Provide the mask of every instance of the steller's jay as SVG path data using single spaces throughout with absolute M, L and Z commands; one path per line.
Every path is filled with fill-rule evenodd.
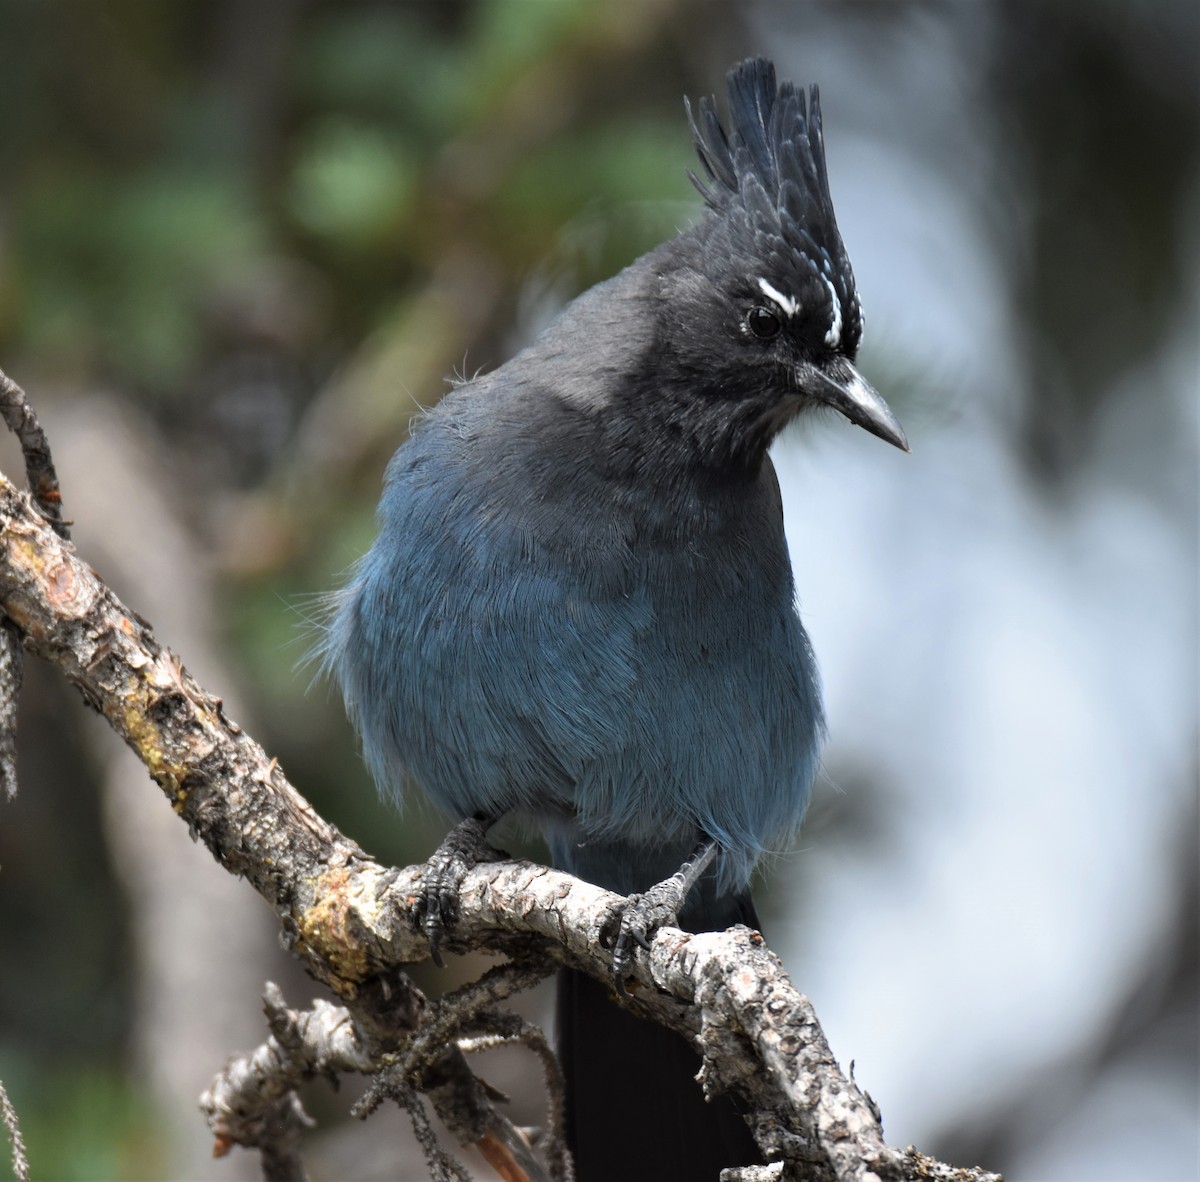
M 534 342 L 497 370 L 457 386 L 423 417 L 390 462 L 378 515 L 378 537 L 337 599 L 323 646 L 380 789 L 394 795 L 410 780 L 460 823 L 430 862 L 422 909 L 435 954 L 441 929 L 454 918 L 454 891 L 490 824 L 507 813 L 529 817 L 547 836 L 555 866 L 632 898 L 620 918 L 613 955 L 617 987 L 634 946 L 667 920 L 697 932 L 756 922 L 747 883 L 758 856 L 785 843 L 802 820 L 816 766 L 824 721 L 814 656 L 796 610 L 779 490 L 767 449 L 782 427 L 811 407 L 828 407 L 905 451 L 908 442 L 889 408 L 853 367 L 863 328 L 862 309 L 829 194 L 817 91 L 777 85 L 771 62 L 752 58 L 728 73 L 729 131 L 708 99 L 688 114 L 704 177 L 693 178 L 709 209 L 699 222 L 573 301 Z M 682 1039 L 624 1013 L 589 977 L 564 971 L 559 984 L 559 1038 L 569 1089 L 568 1130 L 580 1179 L 716 1179 L 720 1168 L 759 1159 L 745 1123 L 727 1098 L 708 1104 L 693 1079 L 700 1061 Z

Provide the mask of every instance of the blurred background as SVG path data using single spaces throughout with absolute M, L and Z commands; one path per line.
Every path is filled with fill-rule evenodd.
M 1184 0 L 719 3 L 672 0 L 187 0 L 0 0 L 0 366 L 26 388 L 49 430 L 78 549 L 266 746 L 315 805 L 378 858 L 401 865 L 428 855 L 444 825 L 418 807 L 400 820 L 374 797 L 338 702 L 300 669 L 314 594 L 334 587 L 369 542 L 382 471 L 415 409 L 440 397 L 449 375 L 497 366 L 572 297 L 700 215 L 681 97 L 721 91 L 725 68 L 753 51 L 773 55 L 782 77 L 821 83 L 832 191 L 869 320 L 860 366 L 899 413 L 914 447 L 909 458 L 832 417 L 800 426 L 776 446 L 797 583 L 826 684 L 831 740 L 800 849 L 779 854 L 761 882 L 766 931 L 822 1017 L 835 1052 L 880 1103 L 890 1141 L 1023 1180 L 1181 1180 L 1197 1178 L 1197 408 L 1200 307 L 1200 9 Z M 266 906 L 195 847 L 143 771 L 58 676 L 31 660 L 22 707 L 20 798 L 0 811 L 0 1074 L 23 1118 L 36 1179 L 250 1179 L 258 1167 L 249 1153 L 213 1162 L 195 1098 L 227 1057 L 262 1040 L 258 995 L 270 977 L 299 1005 L 316 991 L 281 951 Z M 315 1179 L 422 1178 L 402 1114 L 348 1123 L 353 1088 L 309 1092 Z M 535 1064 L 515 1052 L 482 1064 L 527 1123 L 541 1120 Z M 476 961 L 418 977 L 432 991 L 479 971 Z

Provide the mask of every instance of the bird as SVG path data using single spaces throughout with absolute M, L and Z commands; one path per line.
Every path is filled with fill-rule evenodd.
M 567 1131 L 579 1179 L 716 1179 L 720 1168 L 762 1160 L 741 1111 L 723 1095 L 708 1103 L 695 1079 L 700 1058 L 683 1039 L 626 1013 L 615 1001 L 631 959 L 665 921 L 695 932 L 758 924 L 748 884 L 757 861 L 791 842 L 807 807 L 825 729 L 816 659 L 798 613 L 780 492 L 768 447 L 795 418 L 826 407 L 905 452 L 909 442 L 891 409 L 855 368 L 864 314 L 830 197 L 818 89 L 778 83 L 772 61 L 756 56 L 728 70 L 726 122 L 711 96 L 684 106 L 701 171 L 690 173 L 705 209 L 674 237 L 576 298 L 529 344 L 500 366 L 458 384 L 422 414 L 387 466 L 374 541 L 335 596 L 321 645 L 380 791 L 398 800 L 414 786 L 457 824 L 430 862 L 419 906 L 436 960 L 441 933 L 455 920 L 454 890 L 500 817 L 521 817 L 545 834 L 553 866 L 628 898 L 613 933 L 614 979 L 608 984 L 566 969 L 558 981 L 558 1040 L 567 1086 Z

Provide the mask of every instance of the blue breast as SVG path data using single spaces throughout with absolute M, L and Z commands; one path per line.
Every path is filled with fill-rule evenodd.
M 803 816 L 818 757 L 822 720 L 815 664 L 796 609 L 777 490 L 769 462 L 753 484 L 734 489 L 682 487 L 648 505 L 610 472 L 553 456 L 587 455 L 591 419 L 559 405 L 548 419 L 509 404 L 535 394 L 514 389 L 493 397 L 477 390 L 448 395 L 392 460 L 379 512 L 379 536 L 342 594 L 328 640 L 328 657 L 362 736 L 364 753 L 380 786 L 395 793 L 410 779 L 450 815 L 523 813 L 543 827 L 563 863 L 576 845 L 687 849 L 699 829 L 721 843 L 721 887 L 743 886 L 758 855 L 784 844 Z M 571 433 L 570 449 L 551 446 L 555 431 Z

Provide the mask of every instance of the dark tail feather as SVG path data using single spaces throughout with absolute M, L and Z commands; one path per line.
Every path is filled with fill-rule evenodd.
M 680 1036 L 629 1014 L 612 1001 L 610 989 L 582 973 L 564 969 L 558 976 L 558 1042 L 567 1088 L 567 1135 L 575 1158 L 578 1182 L 717 1182 L 721 1168 L 763 1162 L 747 1126 L 731 1098 L 723 1095 L 708 1103 L 694 1078 L 701 1065 L 699 1054 Z M 757 927 L 757 918 L 748 895 L 722 901 L 722 915 L 686 916 L 693 930 L 719 930 L 738 922 Z

